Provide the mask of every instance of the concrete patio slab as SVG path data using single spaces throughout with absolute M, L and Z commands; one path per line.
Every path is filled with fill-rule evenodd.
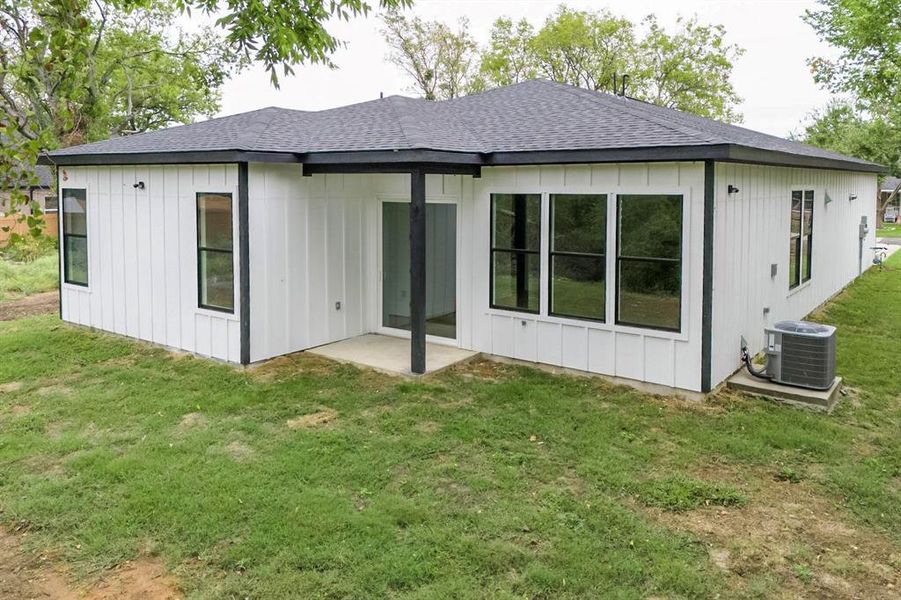
M 339 361 L 370 368 L 389 374 L 411 377 L 417 376 L 410 371 L 410 339 L 372 334 L 367 334 L 307 350 L 309 353 Z M 426 374 L 438 372 L 452 365 L 475 357 L 479 353 L 441 344 L 426 343 Z
M 767 398 L 793 405 L 827 412 L 831 412 L 838 401 L 842 381 L 842 377 L 836 377 L 831 387 L 826 390 L 818 390 L 782 385 L 754 377 L 742 369 L 727 380 L 727 386 L 732 389 Z

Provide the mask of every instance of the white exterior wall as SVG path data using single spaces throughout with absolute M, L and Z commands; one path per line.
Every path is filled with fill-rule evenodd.
M 700 390 L 704 164 L 698 162 L 490 168 L 482 170 L 482 178 L 474 180 L 474 201 L 467 225 L 472 230 L 474 258 L 470 266 L 472 297 L 472 349 L 498 355 L 691 390 Z M 644 194 L 663 193 L 683 195 L 682 330 L 678 333 L 616 325 L 614 321 L 615 292 L 616 194 Z M 608 199 L 606 322 L 600 323 L 550 316 L 547 284 L 548 262 L 549 210 L 548 193 L 607 193 Z M 490 193 L 531 193 L 542 192 L 541 312 L 537 315 L 489 308 Z
M 844 287 L 871 264 L 873 255 L 870 249 L 875 243 L 875 204 L 877 182 L 875 174 L 840 171 L 732 164 L 717 164 L 716 171 L 712 362 L 712 384 L 716 386 L 739 367 L 740 338 L 744 335 L 753 353 L 764 347 L 763 328 L 780 320 L 801 319 Z M 813 250 L 811 280 L 790 291 L 788 283 L 791 193 L 792 189 L 813 189 L 815 193 L 813 224 Z M 863 244 L 863 261 L 859 262 L 858 231 L 860 218 L 866 215 L 870 231 Z M 729 184 L 739 187 L 739 193 L 727 194 Z M 776 278 L 770 276 L 772 263 L 778 264 Z M 848 200 L 853 193 L 858 197 L 854 200 Z M 832 202 L 826 203 L 826 193 Z
M 88 287 L 61 283 L 61 317 L 67 321 L 212 357 L 235 362 L 240 360 L 237 230 L 237 165 L 143 166 L 64 167 L 59 170 L 60 188 L 85 188 L 87 195 L 88 264 Z M 198 308 L 197 264 L 196 196 L 197 192 L 230 192 L 233 199 L 235 312 L 230 314 Z M 132 187 L 139 181 L 145 182 L 144 191 Z

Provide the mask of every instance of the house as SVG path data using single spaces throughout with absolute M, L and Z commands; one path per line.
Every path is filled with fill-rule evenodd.
M 47 212 L 55 212 L 57 208 L 57 198 L 54 187 L 55 183 L 55 174 L 50 166 L 44 165 L 37 165 L 35 169 L 35 174 L 38 180 L 35 184 L 20 190 L 23 193 L 28 196 L 30 202 L 37 202 L 42 211 Z M 9 190 L 0 190 L 0 215 L 5 214 L 10 208 L 10 194 Z M 26 207 L 24 212 L 30 212 L 30 207 Z
M 879 223 L 892 223 L 901 222 L 901 179 L 893 177 L 888 177 L 883 180 L 879 189 L 879 199 L 877 212 L 882 214 Z
M 272 108 L 51 152 L 63 194 L 61 317 L 65 320 L 244 365 L 372 332 L 410 337 L 410 369 L 417 374 L 425 370 L 426 340 L 490 354 L 695 391 L 709 391 L 738 368 L 742 337 L 753 351 L 764 347 L 763 327 L 777 320 L 803 317 L 850 282 L 872 262 L 876 190 L 879 165 L 618 96 L 536 80 L 440 103 L 397 96 L 316 112 Z

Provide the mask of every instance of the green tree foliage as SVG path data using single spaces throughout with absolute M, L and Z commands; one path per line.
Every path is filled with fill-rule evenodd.
M 676 33 L 667 33 L 652 14 L 644 21 L 649 30 L 639 45 L 638 70 L 635 93 L 638 98 L 660 105 L 729 122 L 737 122 L 742 119 L 736 108 L 741 101 L 730 81 L 734 60 L 743 54 L 743 49 L 725 42 L 726 31 L 722 25 L 700 25 L 696 19 L 678 19 Z
M 408 18 L 396 11 L 385 15 L 383 34 L 390 47 L 388 60 L 406 73 L 414 81 L 414 89 L 426 99 L 439 100 L 458 97 L 474 87 L 477 45 L 468 30 L 468 19 L 460 19 L 457 32 L 440 21 L 424 21 L 418 17 Z
M 888 166 L 894 176 L 901 176 L 901 4 L 896 0 L 819 0 L 820 8 L 806 11 L 804 19 L 815 31 L 820 38 L 838 50 L 837 58 L 812 57 L 809 61 L 816 82 L 832 92 L 845 95 L 849 100 L 835 103 L 814 114 L 799 136 L 808 143 L 876 162 Z M 883 205 L 878 207 L 880 213 L 885 209 Z
M 612 89 L 614 75 L 629 71 L 630 62 L 636 64 L 637 46 L 633 25 L 628 19 L 615 16 L 605 9 L 597 12 L 575 11 L 561 6 L 529 42 L 534 63 L 543 77 L 553 80 L 593 90 Z
M 736 111 L 740 100 L 730 81 L 734 60 L 742 54 L 742 49 L 725 41 L 725 29 L 721 26 L 700 25 L 696 19 L 679 19 L 675 32 L 667 32 L 651 14 L 643 23 L 647 35 L 639 36 L 633 23 L 608 11 L 578 11 L 562 6 L 537 30 L 526 20 L 514 21 L 504 16 L 494 23 L 487 46 L 478 52 L 478 61 L 470 58 L 476 49 L 464 22 L 458 32 L 451 32 L 442 23 L 399 18 L 384 34 L 393 51 L 392 60 L 413 78 L 417 90 L 426 98 L 440 99 L 507 85 L 539 77 L 593 90 L 614 91 L 614 76 L 630 75 L 627 95 L 660 105 L 730 122 L 739 121 L 742 116 Z M 435 94 L 433 88 L 451 69 L 438 67 L 437 56 L 451 56 L 447 46 L 466 48 L 465 59 L 459 61 L 452 94 Z M 399 47 L 409 47 L 398 60 Z M 428 75 L 424 86 L 422 73 Z
M 814 57 L 809 60 L 816 81 L 833 92 L 851 94 L 866 108 L 875 111 L 901 106 L 901 4 L 896 0 L 819 0 L 820 9 L 807 11 L 804 18 L 821 39 L 839 50 L 838 58 Z
M 501 17 L 495 21 L 487 48 L 482 51 L 481 56 L 478 81 L 481 87 L 499 87 L 521 82 L 538 77 L 538 68 L 531 49 L 531 41 L 535 35 L 534 28 L 525 18 L 515 23 L 507 17 Z
M 119 0 L 0 0 L 0 186 L 13 190 L 13 204 L 19 209 L 27 200 L 17 189 L 35 181 L 33 169 L 39 150 L 85 142 L 109 136 L 149 130 L 217 112 L 220 86 L 230 73 L 252 60 L 262 62 L 270 73 L 273 84 L 278 85 L 278 68 L 290 75 L 291 65 L 309 61 L 330 64 L 329 55 L 343 43 L 327 31 L 326 21 L 331 18 L 347 20 L 372 10 L 365 0 Z M 176 26 L 175 17 L 192 10 L 220 14 L 215 28 L 202 28 L 196 33 L 186 33 Z M 409 6 L 411 0 L 379 0 L 382 7 L 393 8 Z

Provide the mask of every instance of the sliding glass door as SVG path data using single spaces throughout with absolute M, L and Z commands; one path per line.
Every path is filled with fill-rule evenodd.
M 426 210 L 426 335 L 456 339 L 456 208 L 455 204 L 429 203 Z M 382 327 L 410 331 L 410 282 L 409 203 L 401 202 L 382 202 Z

